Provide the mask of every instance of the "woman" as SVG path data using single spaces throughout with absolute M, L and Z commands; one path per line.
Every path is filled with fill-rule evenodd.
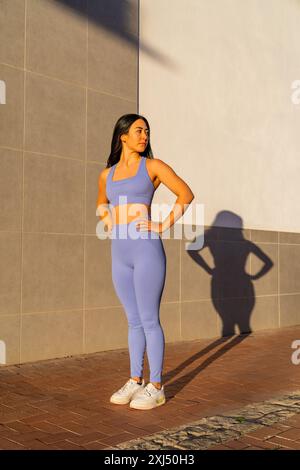
M 111 248 L 112 264 L 112 279 L 116 293 L 124 308 L 128 322 L 128 337 L 131 378 L 116 392 L 111 396 L 110 401 L 116 404 L 126 404 L 130 402 L 130 407 L 138 409 L 150 409 L 165 403 L 164 388 L 162 384 L 162 373 L 165 341 L 159 318 L 160 302 L 165 282 L 166 266 L 166 257 L 160 234 L 173 225 L 184 212 L 194 197 L 188 185 L 173 171 L 171 167 L 159 159 L 153 158 L 150 142 L 150 127 L 146 118 L 137 114 L 127 114 L 119 118 L 114 127 L 110 155 L 107 162 L 107 166 L 99 175 L 99 191 L 97 203 L 97 212 L 112 238 Z M 168 218 L 160 223 L 151 220 L 151 202 L 155 191 L 162 182 L 178 197 Z M 144 351 L 146 350 L 150 369 L 150 382 L 145 386 L 143 376 Z M 111 214 L 108 205 L 112 210 Z

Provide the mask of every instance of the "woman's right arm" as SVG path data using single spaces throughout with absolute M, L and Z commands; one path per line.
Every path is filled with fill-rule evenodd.
M 112 216 L 109 207 L 109 201 L 106 195 L 106 180 L 108 172 L 104 169 L 99 175 L 98 184 L 98 196 L 97 203 L 96 214 L 108 229 L 109 232 L 112 227 Z

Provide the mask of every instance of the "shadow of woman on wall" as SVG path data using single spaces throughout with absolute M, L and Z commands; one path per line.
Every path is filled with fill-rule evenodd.
M 229 351 L 248 338 L 252 331 L 250 324 L 250 319 L 255 303 L 255 291 L 253 282 L 266 274 L 274 265 L 273 261 L 256 245 L 252 241 L 244 238 L 242 218 L 230 211 L 223 211 L 218 213 L 212 225 L 204 233 L 204 239 L 202 245 L 203 234 L 196 237 L 192 244 L 201 248 L 192 250 L 191 247 L 186 250 L 189 256 L 211 276 L 211 296 L 212 302 L 222 322 L 221 336 L 209 343 L 205 347 L 188 358 L 164 375 L 164 381 L 169 382 L 183 371 L 188 370 L 184 375 L 170 383 L 169 390 L 170 398 L 176 394 L 207 367 Z M 256 274 L 249 274 L 246 270 L 247 257 L 252 253 L 257 256 L 264 264 Z M 215 266 L 210 267 L 200 253 L 205 247 L 209 249 Z M 202 362 L 197 364 L 199 358 L 203 358 Z M 234 333 L 236 326 L 239 334 Z M 195 366 L 190 369 L 191 364 Z
M 217 214 L 211 227 L 204 232 L 204 243 L 200 250 L 187 250 L 188 255 L 211 276 L 211 298 L 214 306 L 222 322 L 222 327 L 221 336 L 230 336 L 235 334 L 235 327 L 236 325 L 240 333 L 251 333 L 250 318 L 252 312 L 255 304 L 255 291 L 253 282 L 266 274 L 273 266 L 273 261 L 254 243 L 244 237 L 242 219 L 237 215 L 229 211 L 222 211 Z M 246 270 L 246 266 L 247 258 L 251 253 L 257 256 L 264 264 L 257 274 L 249 274 Z M 209 249 L 213 258 L 214 264 L 213 268 L 209 266 L 199 252 L 206 248 Z M 224 227 L 225 224 L 235 228 L 228 228 Z

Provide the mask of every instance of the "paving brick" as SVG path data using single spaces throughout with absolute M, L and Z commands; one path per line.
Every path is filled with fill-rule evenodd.
M 34 440 L 26 442 L 26 449 L 31 450 L 51 450 L 51 446 L 49 446 L 42 442 L 38 440 Z
M 26 448 L 21 444 L 19 444 L 15 442 L 13 442 L 7 439 L 3 438 L 0 437 L 0 449 L 3 450 L 23 450 Z
M 85 449 L 90 450 L 102 450 L 106 448 L 106 445 L 101 443 L 102 442 L 94 441 L 96 442 L 91 442 L 83 446 Z
M 292 428 L 288 430 L 278 433 L 278 437 L 283 438 L 289 439 L 297 441 L 300 441 L 300 428 Z M 300 446 L 300 443 L 299 444 Z
M 14 421 L 16 422 L 11 422 L 6 425 L 8 426 L 3 426 L 3 430 L 12 430 L 17 431 L 21 433 L 25 433 L 34 431 L 35 430 L 32 426 L 25 424 L 20 421 Z M 2 430 L 0 428 L 0 437 L 1 435 Z
M 63 441 L 58 441 L 50 446 L 52 447 L 50 448 L 57 450 L 81 450 L 81 451 L 85 449 L 83 446 L 77 445 L 66 440 L 61 440 Z
M 244 450 L 250 451 L 253 450 L 264 450 L 260 447 L 250 446 L 245 449 L 241 449 Z
M 24 418 L 20 418 L 19 420 L 24 423 L 27 424 L 32 424 L 36 422 L 39 422 L 43 420 L 49 419 L 49 418 L 51 415 L 50 414 L 45 412 L 46 413 L 40 413 L 34 416 L 32 416 Z
M 300 417 L 299 415 L 295 415 L 290 418 L 287 419 L 284 423 L 284 424 L 289 425 L 293 427 L 297 427 L 300 428 Z
M 85 444 L 95 441 L 99 441 L 103 439 L 106 439 L 108 436 L 102 433 L 98 432 L 92 432 L 94 433 L 85 434 L 85 435 L 69 437 L 68 440 L 69 441 L 73 443 L 82 445 Z
M 249 445 L 244 442 L 238 440 L 238 439 L 236 440 L 226 441 L 226 446 L 234 450 L 238 450 L 243 449 L 249 447 L 247 446 Z
M 208 450 L 212 450 L 216 451 L 221 450 L 232 450 L 231 448 L 227 447 L 224 445 L 223 445 L 219 444 L 221 445 L 212 446 L 207 449 Z
M 278 429 L 279 431 L 283 430 L 281 431 L 285 431 L 292 428 L 290 427 L 292 426 L 285 425 L 286 421 L 284 421 L 284 425 L 282 422 L 273 423 L 272 426 L 274 428 Z
M 74 433 L 64 432 L 60 432 L 62 433 L 48 434 L 47 436 L 38 438 L 44 443 L 47 444 L 55 443 L 62 440 L 65 440 L 75 435 Z
M 288 448 L 286 449 L 300 450 L 300 443 L 287 439 L 285 439 L 277 437 L 273 437 L 267 441 L 265 442 L 268 442 L 272 444 L 276 444 L 283 447 Z
M 45 422 L 47 421 L 44 421 L 40 422 L 35 422 L 33 425 L 33 429 L 43 431 L 47 433 L 60 433 L 64 430 L 62 428 L 51 423 Z
M 114 436 L 111 436 L 101 439 L 101 443 L 108 445 L 113 445 L 127 441 L 134 439 L 136 436 L 132 435 L 134 434 L 126 433 L 125 432 Z
M 257 446 L 263 449 L 274 449 L 275 445 L 270 442 L 266 440 L 258 440 L 257 439 L 256 444 L 254 440 L 252 442 L 252 446 Z
M 85 426 L 81 424 L 75 423 L 71 421 L 67 421 L 63 422 L 60 422 L 59 427 L 60 425 L 60 431 L 70 431 L 76 434 L 81 435 L 86 434 L 92 432 L 94 430 L 92 426 Z
M 259 439 L 267 439 L 276 435 L 280 433 L 281 431 L 277 428 L 269 426 L 267 426 L 262 428 L 261 428 L 251 432 L 252 433 L 246 433 L 245 436 L 248 436 L 253 437 Z

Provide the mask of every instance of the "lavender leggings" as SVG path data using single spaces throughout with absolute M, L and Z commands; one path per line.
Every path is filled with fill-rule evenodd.
M 151 382 L 161 382 L 164 354 L 165 339 L 159 319 L 160 302 L 165 282 L 166 268 L 166 257 L 162 241 L 159 234 L 153 231 L 142 232 L 135 226 L 137 219 L 127 224 L 120 224 L 114 225 L 111 234 L 112 278 L 115 291 L 123 306 L 128 320 L 128 337 L 131 377 L 143 377 L 144 355 L 146 349 L 149 365 Z

